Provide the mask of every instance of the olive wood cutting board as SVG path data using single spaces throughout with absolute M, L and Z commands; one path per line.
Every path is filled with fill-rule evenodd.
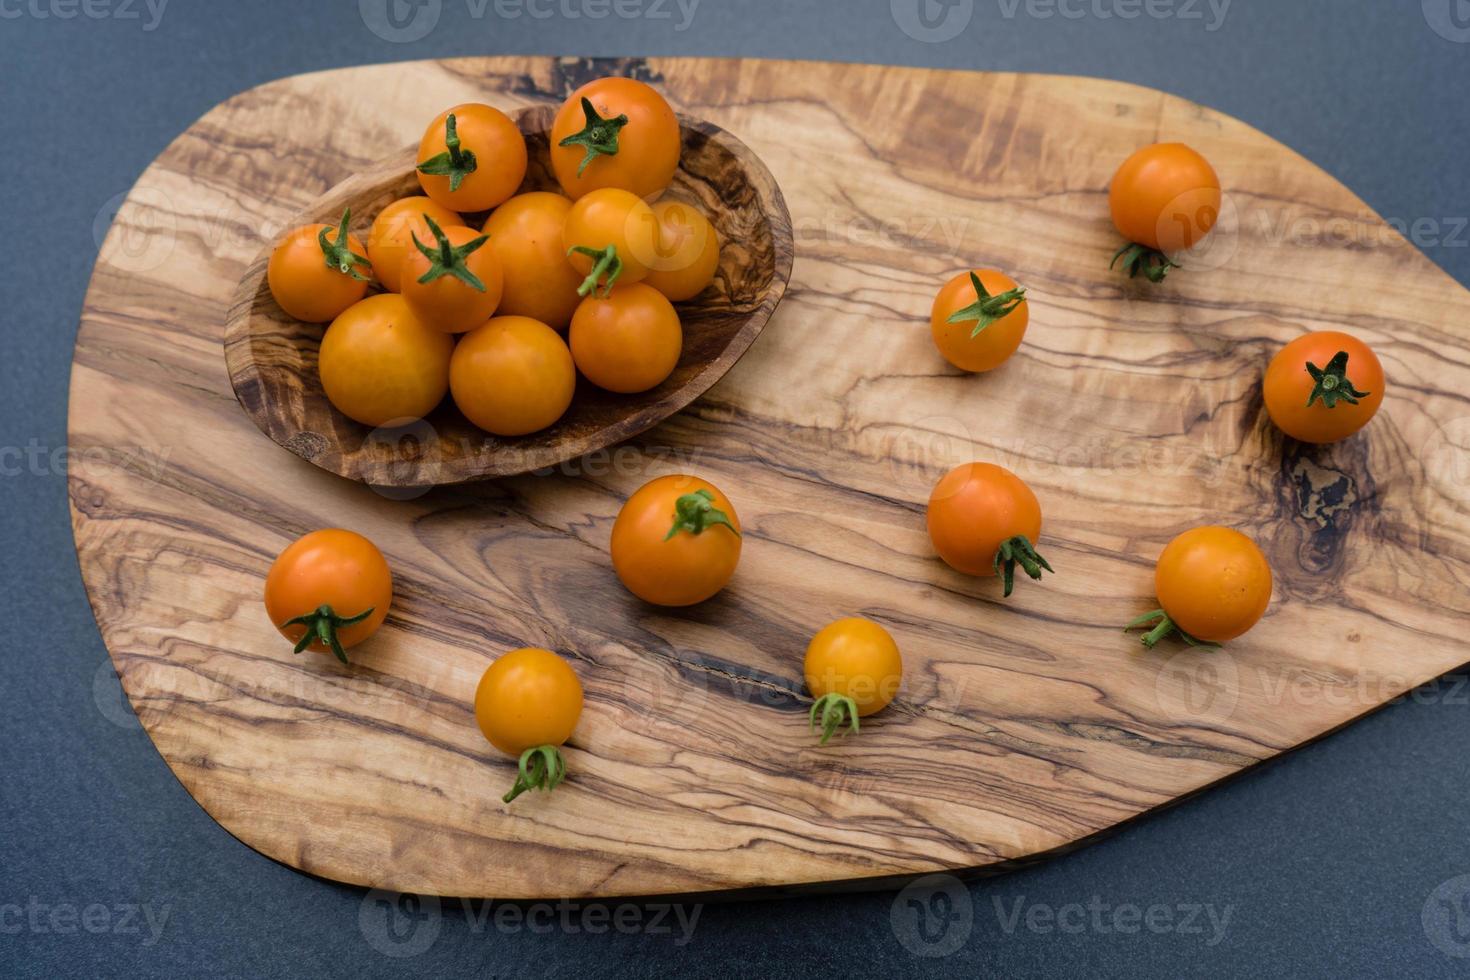
M 1074 845 L 1323 735 L 1464 662 L 1470 587 L 1470 296 L 1324 171 L 1249 126 L 1174 96 L 1106 80 L 768 61 L 473 58 L 360 67 L 286 78 L 240 94 L 203 115 L 149 166 L 121 207 L 97 261 L 76 344 L 70 395 L 70 500 L 81 571 L 108 650 L 142 724 L 189 793 L 226 829 L 259 852 L 314 875 L 401 891 L 512 898 L 652 895 L 887 879 L 947 869 L 996 869 Z M 560 100 L 584 79 L 630 73 L 658 85 L 678 111 L 726 128 L 764 159 L 791 211 L 797 255 L 787 296 L 749 353 L 698 402 L 633 441 L 543 474 L 424 491 L 378 489 L 337 478 L 275 446 L 236 404 L 220 339 L 243 270 L 296 214 L 340 181 L 412 141 L 439 109 L 472 99 L 510 108 Z M 687 611 L 644 606 L 618 585 L 606 549 L 620 502 L 653 475 L 695 471 L 729 494 L 747 531 L 740 568 L 723 594 Z M 274 556 L 295 536 L 330 525 L 373 537 L 394 567 L 397 599 L 384 629 L 343 667 L 327 656 L 294 655 L 264 616 L 261 582 Z M 1119 626 L 1153 606 L 1153 561 L 1171 536 L 1201 522 L 1238 526 L 1262 544 L 1276 573 L 1274 603 L 1256 630 L 1221 649 L 1143 648 Z M 1106 270 L 1118 242 L 1107 215 L 1106 185 L 1117 164 L 1142 143 L 1188 141 L 1215 163 L 1228 195 L 1212 244 L 1158 289 Z M 995 580 L 962 577 L 934 557 L 922 516 L 931 485 L 952 466 L 976 458 L 1010 466 L 1037 490 L 1046 519 L 1039 546 L 1058 572 L 1002 601 Z M 563 787 L 501 804 L 515 766 L 481 738 L 470 709 L 477 678 L 500 651 L 542 645 L 571 657 L 588 694 Z M 1303 330 L 1346 329 L 1375 346 L 1390 379 L 1381 414 L 1354 439 L 1317 449 L 1282 438 L 1263 413 L 1260 378 L 1272 352 Z M 808 733 L 800 656 L 816 628 L 852 613 L 881 621 L 900 642 L 907 670 L 898 700 L 853 736 L 819 748 Z M 962 376 L 934 352 L 926 315 L 939 284 L 969 266 L 999 266 L 1030 288 L 1031 328 L 1017 356 L 991 375 Z

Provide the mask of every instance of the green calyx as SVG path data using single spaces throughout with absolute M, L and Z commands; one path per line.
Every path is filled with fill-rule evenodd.
M 1349 356 L 1346 351 L 1339 351 L 1331 360 L 1324 370 L 1309 362 L 1305 366 L 1315 383 L 1306 406 L 1310 407 L 1320 398 L 1324 406 L 1329 409 L 1335 408 L 1339 400 L 1355 405 L 1359 403 L 1359 399 L 1366 397 L 1371 393 L 1356 390 L 1346 375 Z
M 327 267 L 359 281 L 368 281 L 369 277 L 359 272 L 355 267 L 361 265 L 372 269 L 368 259 L 351 251 L 348 227 L 350 216 L 350 208 L 345 208 L 336 231 L 336 242 L 330 241 L 328 228 L 324 227 L 319 230 L 317 240 L 323 254 Z
M 549 791 L 554 789 L 564 780 L 566 773 L 565 761 L 558 748 L 551 745 L 542 745 L 526 749 L 519 758 L 517 778 L 511 789 L 502 798 L 503 802 L 509 804 L 523 792 L 533 789 Z
M 1171 268 L 1184 268 L 1159 250 L 1135 243 L 1129 243 L 1117 252 L 1109 266 L 1110 271 L 1122 260 L 1124 269 L 1131 279 L 1142 273 L 1151 283 L 1162 283 Z
M 1026 291 L 1024 287 L 1018 287 L 994 296 L 989 293 L 977 275 L 972 271 L 969 278 L 977 296 L 976 302 L 950 315 L 946 322 L 953 324 L 974 321 L 975 325 L 969 335 L 972 339 L 993 323 L 1015 311 L 1024 300 Z
M 605 298 L 609 295 L 616 281 L 623 271 L 623 263 L 614 244 L 609 244 L 604 249 L 599 250 L 584 246 L 574 246 L 568 250 L 568 255 L 579 254 L 592 258 L 594 264 L 590 273 L 579 287 L 577 292 L 581 296 L 595 295 Z M 599 283 L 603 284 L 599 292 Z
M 993 567 L 997 574 L 1002 575 L 1004 586 L 1003 597 L 1009 597 L 1013 591 L 1015 566 L 1019 563 L 1027 574 L 1034 580 L 1039 581 L 1042 577 L 1042 570 L 1055 573 L 1048 561 L 1037 552 L 1027 537 L 1023 535 L 1017 535 L 1002 543 L 994 558 Z
M 1130 621 L 1124 628 L 1125 632 L 1138 628 L 1151 627 L 1140 639 L 1145 647 L 1152 649 L 1162 640 L 1172 634 L 1176 634 L 1191 646 L 1212 648 L 1220 645 L 1216 643 L 1197 639 L 1178 627 L 1163 609 L 1157 609 Z
M 722 525 L 738 537 L 740 533 L 725 512 L 713 506 L 714 496 L 709 490 L 702 488 L 678 498 L 675 505 L 675 515 L 673 523 L 664 540 L 672 539 L 679 531 L 687 531 L 696 535 L 715 525 Z
M 427 175 L 448 176 L 450 180 L 450 193 L 456 192 L 466 177 L 477 169 L 477 161 L 473 151 L 461 148 L 461 142 L 457 134 L 455 114 L 451 113 L 446 120 L 446 151 L 420 163 L 417 168 L 419 172 Z
M 423 218 L 437 241 L 437 248 L 426 246 L 417 239 L 416 233 L 410 232 L 415 245 L 422 254 L 430 260 L 430 269 L 416 281 L 421 284 L 426 284 L 446 275 L 450 275 L 480 292 L 486 292 L 485 284 L 467 268 L 466 258 L 490 240 L 488 235 L 482 235 L 457 247 L 452 245 L 443 231 L 428 214 L 424 213 Z
M 837 731 L 845 725 L 854 735 L 860 731 L 859 715 L 855 701 L 848 696 L 833 692 L 822 696 L 813 703 L 809 713 L 810 729 L 814 734 L 819 728 L 821 732 L 820 744 L 825 745 Z
M 299 654 L 314 642 L 319 642 L 321 649 L 332 651 L 342 664 L 350 663 L 336 633 L 340 630 L 366 620 L 374 611 L 373 607 L 351 617 L 339 617 L 329 605 L 323 604 L 313 612 L 292 619 L 280 624 L 281 630 L 293 625 L 304 625 L 305 633 L 295 646 L 294 652 Z
M 590 100 L 584 96 L 580 101 L 585 118 L 585 125 L 582 130 L 560 141 L 559 145 L 564 147 L 577 145 L 584 147 L 586 152 L 576 174 L 580 178 L 593 160 L 602 155 L 616 155 L 619 150 L 619 132 L 630 120 L 623 114 L 611 119 L 601 117 Z

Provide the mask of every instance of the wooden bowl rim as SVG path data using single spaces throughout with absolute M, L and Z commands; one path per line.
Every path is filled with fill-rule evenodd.
M 519 438 L 515 444 L 526 448 L 510 455 L 504 446 L 488 447 L 451 459 L 416 463 L 410 460 L 366 461 L 357 453 L 322 446 L 323 434 L 298 428 L 287 432 L 277 423 L 285 420 L 270 413 L 255 358 L 251 322 L 258 295 L 267 288 L 266 273 L 270 253 L 289 230 L 316 219 L 309 217 L 329 199 L 355 196 L 357 184 L 377 184 L 392 172 L 412 173 L 418 145 L 410 145 L 335 184 L 292 218 L 278 237 L 264 248 L 247 267 L 228 307 L 222 339 L 227 370 L 238 403 L 257 428 L 294 455 L 338 476 L 382 488 L 415 488 L 450 485 L 513 476 L 564 463 L 636 436 L 677 413 L 707 391 L 739 361 L 763 330 L 784 295 L 793 267 L 794 248 L 791 218 L 780 187 L 760 157 L 733 134 L 712 122 L 676 113 L 682 132 L 697 132 L 729 153 L 738 163 L 746 184 L 754 190 L 760 214 L 770 230 L 773 269 L 756 305 L 721 351 L 682 385 L 611 424 L 554 444 L 535 442 L 550 429 Z M 523 107 L 511 116 L 527 136 L 547 133 L 553 107 L 549 102 Z

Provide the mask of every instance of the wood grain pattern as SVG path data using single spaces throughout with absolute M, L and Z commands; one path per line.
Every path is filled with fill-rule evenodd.
M 737 138 L 714 125 L 683 116 L 681 163 L 666 197 L 693 203 L 710 219 L 725 244 L 714 281 L 700 296 L 678 305 L 684 340 L 679 363 L 665 382 L 637 395 L 615 395 L 581 381 L 571 408 L 554 426 L 521 438 L 496 437 L 472 425 L 448 399 L 422 423 L 392 429 L 364 426 L 335 411 L 322 390 L 316 365 L 323 326 L 303 323 L 285 314 L 272 297 L 265 277 L 272 241 L 246 270 L 225 322 L 224 347 L 232 385 L 245 411 L 275 442 L 333 474 L 383 487 L 426 487 L 521 474 L 560 464 L 642 433 L 703 394 L 739 360 L 761 332 L 785 291 L 793 260 L 790 216 L 770 171 Z M 353 231 L 365 240 L 376 215 L 391 201 L 421 192 L 415 171 L 416 143 L 348 178 L 287 223 L 288 227 L 339 220 L 345 207 L 352 207 Z M 527 137 L 530 165 L 520 192 L 558 189 L 549 161 L 549 134 L 556 107 L 536 104 L 516 113 L 516 122 Z M 476 229 L 484 223 L 484 214 L 465 217 Z
M 101 252 L 84 311 L 72 373 L 70 490 L 81 569 L 106 643 L 142 723 L 191 794 L 231 833 L 271 857 L 318 875 L 389 889 L 498 897 L 638 895 L 863 880 L 957 868 L 992 868 L 1073 845 L 1323 734 L 1467 660 L 1463 636 L 1470 607 L 1469 296 L 1321 170 L 1246 125 L 1168 95 L 1100 80 L 797 63 L 668 59 L 616 65 L 531 58 L 389 64 L 289 78 L 240 94 L 207 114 L 160 155 L 128 197 Z M 798 253 L 787 298 L 747 357 L 693 406 L 625 445 L 540 475 L 391 496 L 339 479 L 280 450 L 239 411 L 219 352 L 222 327 L 242 273 L 291 216 L 458 100 L 481 99 L 509 108 L 556 100 L 587 76 L 632 71 L 658 84 L 678 109 L 739 134 L 781 183 L 792 213 Z M 616 509 L 647 478 L 695 470 L 732 496 L 747 532 L 742 564 L 725 593 L 687 612 L 641 606 L 619 587 L 605 554 Z M 264 617 L 259 590 L 270 560 L 296 534 L 334 524 L 369 533 L 394 565 L 398 598 L 383 633 L 355 651 L 357 668 L 290 654 Z M 1118 626 L 1152 606 L 1152 563 L 1170 536 L 1205 520 L 1240 526 L 1264 545 L 1277 576 L 1275 600 L 1262 626 L 1220 651 L 1144 650 Z M 1113 276 L 1105 187 L 1119 159 L 1160 137 L 1190 141 L 1216 164 L 1230 195 L 1214 248 L 1159 290 Z M 477 734 L 469 705 L 478 676 L 499 651 L 531 643 L 572 656 L 589 697 L 562 789 L 499 804 L 513 767 Z M 1059 572 L 1000 601 L 994 581 L 963 578 L 934 558 L 921 517 L 930 486 L 949 467 L 974 458 L 1005 463 L 1031 482 L 1047 515 L 1041 546 Z M 1270 353 L 1300 331 L 1345 328 L 1375 345 L 1390 378 L 1384 409 L 1365 433 L 1333 448 L 1285 441 L 1265 420 L 1259 382 Z M 855 738 L 819 749 L 806 732 L 799 656 L 816 627 L 847 613 L 875 617 L 898 637 L 908 668 L 899 699 Z M 1032 325 L 1019 355 L 990 376 L 960 376 L 933 352 L 925 314 L 943 278 L 978 263 L 1006 268 L 1031 289 Z

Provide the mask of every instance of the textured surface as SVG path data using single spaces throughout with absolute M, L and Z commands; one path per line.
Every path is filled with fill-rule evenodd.
M 475 427 L 448 400 L 424 422 L 399 429 L 372 429 L 346 418 L 331 406 L 321 388 L 315 365 L 323 328 L 288 317 L 275 302 L 265 278 L 271 243 L 248 267 L 231 304 L 224 331 L 226 362 L 237 397 L 260 428 L 279 444 L 332 473 L 380 487 L 425 487 L 522 474 L 562 464 L 640 434 L 692 401 L 728 371 L 761 332 L 784 291 L 793 260 L 790 220 L 778 187 L 762 163 L 734 136 L 699 120 L 684 119 L 680 167 L 665 197 L 692 203 L 709 217 L 725 247 L 713 283 L 699 296 L 678 305 L 684 343 L 678 364 L 665 382 L 637 395 L 614 395 L 582 381 L 568 413 L 544 431 L 518 438 L 498 438 Z M 365 240 L 377 213 L 390 202 L 422 191 L 413 169 L 418 147 L 412 145 L 342 182 L 287 223 L 288 227 L 330 221 L 350 206 L 354 231 Z M 540 104 L 515 114 L 531 150 L 531 164 L 521 192 L 559 190 L 550 168 L 547 137 L 556 107 Z M 331 119 L 332 103 L 324 103 L 318 119 Z M 484 215 L 466 215 L 466 220 L 480 228 Z M 516 94 L 500 100 L 508 109 Z
M 248 228 L 284 219 L 385 139 L 403 139 L 434 106 L 473 97 L 558 95 L 593 68 L 545 61 L 404 65 L 293 79 L 242 95 L 200 121 L 145 175 L 98 260 L 73 372 L 72 446 L 108 446 L 187 417 L 186 450 L 145 479 L 117 467 L 71 481 L 78 543 L 99 621 L 142 722 L 193 795 L 237 837 L 296 867 L 353 882 L 456 895 L 644 894 L 851 879 L 1000 864 L 1066 846 L 1328 731 L 1465 659 L 1454 635 L 1466 611 L 1466 531 L 1454 473 L 1417 462 L 1452 437 L 1470 372 L 1451 323 L 1463 321 L 1470 297 L 1413 250 L 1353 246 L 1391 237 L 1353 196 L 1305 161 L 1245 126 L 1177 99 L 1111 82 L 833 66 L 655 60 L 642 66 L 677 106 L 734 131 L 769 164 L 790 203 L 799 247 L 791 294 L 752 353 L 696 407 L 643 437 L 610 467 L 392 502 L 291 465 L 238 414 L 209 347 L 247 247 L 192 250 L 191 222 L 231 207 Z M 636 605 L 617 589 L 603 554 L 616 503 L 650 474 L 695 467 L 733 496 L 752 537 L 733 587 L 709 606 L 673 617 Z M 371 533 L 396 565 L 401 602 L 356 676 L 282 651 L 255 606 L 260 573 L 291 534 L 331 521 Z M 1278 576 L 1277 600 L 1264 627 L 1218 654 L 1142 655 L 1115 627 L 1149 605 L 1152 557 L 1172 534 L 1204 519 L 1243 526 L 1265 544 Z M 1218 245 L 1163 291 L 1146 291 L 1105 274 L 1113 241 L 1101 201 L 1112 166 L 1135 145 L 1161 136 L 1188 139 L 1216 163 L 1233 195 Z M 495 649 L 535 641 L 576 655 L 590 704 L 569 756 L 576 784 L 562 799 L 504 811 L 495 798 L 509 766 L 480 743 L 467 714 L 468 691 Z M 1061 574 L 1002 606 L 990 584 L 957 577 L 930 556 L 919 515 L 930 484 L 950 465 L 976 456 L 1006 463 L 1033 483 L 1048 515 L 1042 546 Z M 1284 443 L 1263 419 L 1257 379 L 1274 343 L 1331 324 L 1373 342 L 1397 383 L 1369 435 L 1324 451 Z M 898 704 L 854 743 L 817 751 L 805 739 L 797 664 L 807 633 L 829 618 L 856 610 L 890 624 L 907 654 L 908 680 Z M 971 262 L 1007 267 L 1032 289 L 1033 327 L 1017 360 L 985 379 L 947 372 L 930 349 L 923 313 L 940 278 Z M 365 88 L 398 93 L 361 121 L 342 102 L 333 157 L 313 158 L 300 108 Z M 169 253 L 145 271 L 120 244 L 151 206 L 178 226 Z M 1338 229 L 1342 244 L 1265 233 L 1310 224 Z M 1284 685 L 1303 685 L 1359 698 L 1283 697 Z M 197 285 L 187 305 L 169 284 L 184 276 Z M 1226 696 L 1198 695 L 1223 672 Z M 866 128 L 874 111 L 904 127 Z

